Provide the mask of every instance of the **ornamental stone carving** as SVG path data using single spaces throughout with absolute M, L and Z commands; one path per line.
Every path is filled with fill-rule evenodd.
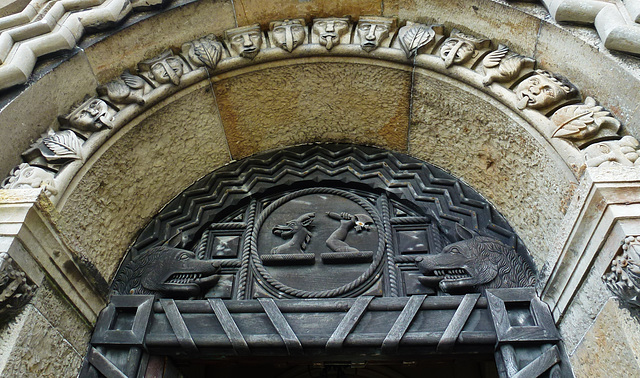
M 48 163 L 55 164 L 63 164 L 75 160 L 82 160 L 82 146 L 83 142 L 72 130 L 65 130 L 56 132 L 51 128 L 45 135 L 33 144 L 31 148 L 22 154 L 24 160 L 32 164 L 38 164 L 51 167 Z
M 483 60 L 483 66 L 485 75 L 482 80 L 483 84 L 486 86 L 494 82 L 506 83 L 516 79 L 524 69 L 532 69 L 535 64 L 535 60 L 531 58 L 523 56 L 513 52 L 505 45 L 499 45 L 498 49 L 488 54 Z
M 67 128 L 72 129 L 78 132 L 82 135 L 87 136 L 91 133 L 107 128 L 113 128 L 113 117 L 116 112 L 104 100 L 93 97 L 88 97 L 81 103 L 74 106 L 69 114 L 58 118 L 61 124 L 61 128 Z
M 31 300 L 37 286 L 29 281 L 24 272 L 20 270 L 11 257 L 3 251 L 0 255 L 0 324 L 4 324 L 20 312 L 25 305 Z
M 587 97 L 583 104 L 572 105 L 566 106 L 561 108 L 552 115 L 551 119 L 557 127 L 553 132 L 552 137 L 568 139 L 575 142 L 580 146 L 600 140 L 615 138 L 620 128 L 620 122 L 616 119 L 612 117 L 610 113 L 601 106 L 598 106 L 595 100 L 591 97 Z
M 54 173 L 48 170 L 36 166 L 32 166 L 26 163 L 22 163 L 13 169 L 10 174 L 2 183 L 1 188 L 6 189 L 40 188 L 44 188 L 46 194 L 50 196 L 58 194 L 54 181 Z
M 622 247 L 622 253 L 616 256 L 611 263 L 610 271 L 603 276 L 602 280 L 610 290 L 620 298 L 626 302 L 636 306 L 640 306 L 640 236 L 629 236 L 624 239 Z
M 311 43 L 318 43 L 323 46 L 328 50 L 330 50 L 335 46 L 341 43 L 349 43 L 352 25 L 349 17 L 332 17 L 328 18 L 318 18 L 314 19 L 312 29 L 312 36 Z
M 392 18 L 367 16 L 362 16 L 359 20 L 354 38 L 354 44 L 359 43 L 361 47 L 364 51 L 370 52 L 379 47 L 389 47 L 391 40 L 395 33 L 396 25 L 396 20 Z
M 181 58 L 175 55 L 170 51 L 165 51 L 164 53 L 157 57 L 138 63 L 138 69 L 140 74 L 157 83 L 158 84 L 168 84 L 179 85 L 182 76 L 188 69 Z
M 248 59 L 253 59 L 260 52 L 263 42 L 262 32 L 258 24 L 236 28 L 225 31 L 225 40 L 232 56 L 239 56 Z
M 193 65 L 198 67 L 205 66 L 214 69 L 223 56 L 224 52 L 224 47 L 214 34 L 210 34 L 202 38 L 186 43 L 182 45 L 182 52 Z
M 286 19 L 288 20 L 272 21 L 269 26 L 269 36 L 272 44 L 288 52 L 292 52 L 297 47 L 306 42 L 307 38 L 307 28 L 304 19 Z
M 428 25 L 407 21 L 406 25 L 401 28 L 398 32 L 398 36 L 392 47 L 404 50 L 408 59 L 419 54 L 428 53 L 434 48 L 443 37 L 444 29 L 442 25 Z
M 625 136 L 618 140 L 597 143 L 590 145 L 583 150 L 584 159 L 588 167 L 609 166 L 613 165 L 634 166 L 640 165 L 638 149 L 640 148 L 640 144 L 633 136 Z
M 97 91 L 99 95 L 108 97 L 112 102 L 120 104 L 134 104 L 144 105 L 145 101 L 144 96 L 147 84 L 141 77 L 131 74 L 127 69 L 119 78 L 106 84 L 97 87 Z
M 560 76 L 544 70 L 536 70 L 534 74 L 524 80 L 514 89 L 517 97 L 517 105 L 518 109 L 523 109 L 528 108 L 540 110 L 550 108 L 559 104 L 564 100 L 569 98 L 577 93 L 577 89 L 567 80 Z
M 476 37 L 465 34 L 456 29 L 453 29 L 449 38 L 444 41 L 440 49 L 440 56 L 444 61 L 445 68 L 449 68 L 452 64 L 462 65 L 479 56 L 480 52 L 489 48 L 491 44 L 491 40 Z

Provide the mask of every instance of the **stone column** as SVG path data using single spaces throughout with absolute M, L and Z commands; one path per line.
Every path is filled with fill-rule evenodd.
M 85 263 L 72 251 L 68 248 L 53 222 L 56 216 L 54 207 L 40 189 L 0 190 L 0 377 L 29 376 L 53 376 L 60 377 L 75 376 L 81 364 L 98 313 L 105 305 L 106 283 Z

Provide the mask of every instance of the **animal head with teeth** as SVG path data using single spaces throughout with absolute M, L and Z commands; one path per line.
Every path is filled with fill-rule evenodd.
M 219 278 L 220 266 L 212 260 L 199 260 L 193 252 L 181 249 L 162 246 L 152 248 L 138 256 L 124 266 L 114 281 L 113 288 L 114 292 L 121 294 L 157 294 L 162 297 L 181 298 L 195 297 L 202 294 L 204 290 L 215 285 Z
M 462 240 L 447 246 L 443 249 L 442 253 L 430 255 L 423 255 L 416 258 L 416 263 L 423 276 L 419 277 L 419 281 L 425 286 L 438 287 L 444 292 L 455 293 L 482 291 L 487 288 L 504 288 L 533 286 L 535 282 L 534 274 L 526 262 L 518 255 L 514 249 L 495 239 L 478 235 L 460 225 L 456 225 L 456 232 Z

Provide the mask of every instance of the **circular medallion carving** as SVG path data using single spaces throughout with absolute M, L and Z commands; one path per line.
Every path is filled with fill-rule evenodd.
M 251 251 L 252 264 L 258 275 L 259 283 L 269 291 L 274 291 L 278 294 L 306 298 L 319 298 L 349 295 L 366 289 L 372 282 L 382 260 L 385 245 L 383 227 L 379 214 L 368 201 L 352 193 L 332 188 L 321 187 L 300 190 L 281 197 L 266 207 L 257 217 L 251 240 Z

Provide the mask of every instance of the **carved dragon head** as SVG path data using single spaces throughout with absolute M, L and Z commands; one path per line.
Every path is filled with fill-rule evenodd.
M 193 252 L 186 250 L 163 246 L 152 248 L 135 258 L 123 267 L 121 271 L 114 281 L 114 291 L 120 294 L 158 294 L 164 297 L 192 297 L 200 295 L 204 289 L 214 286 L 219 278 L 220 267 L 214 260 L 199 260 Z

